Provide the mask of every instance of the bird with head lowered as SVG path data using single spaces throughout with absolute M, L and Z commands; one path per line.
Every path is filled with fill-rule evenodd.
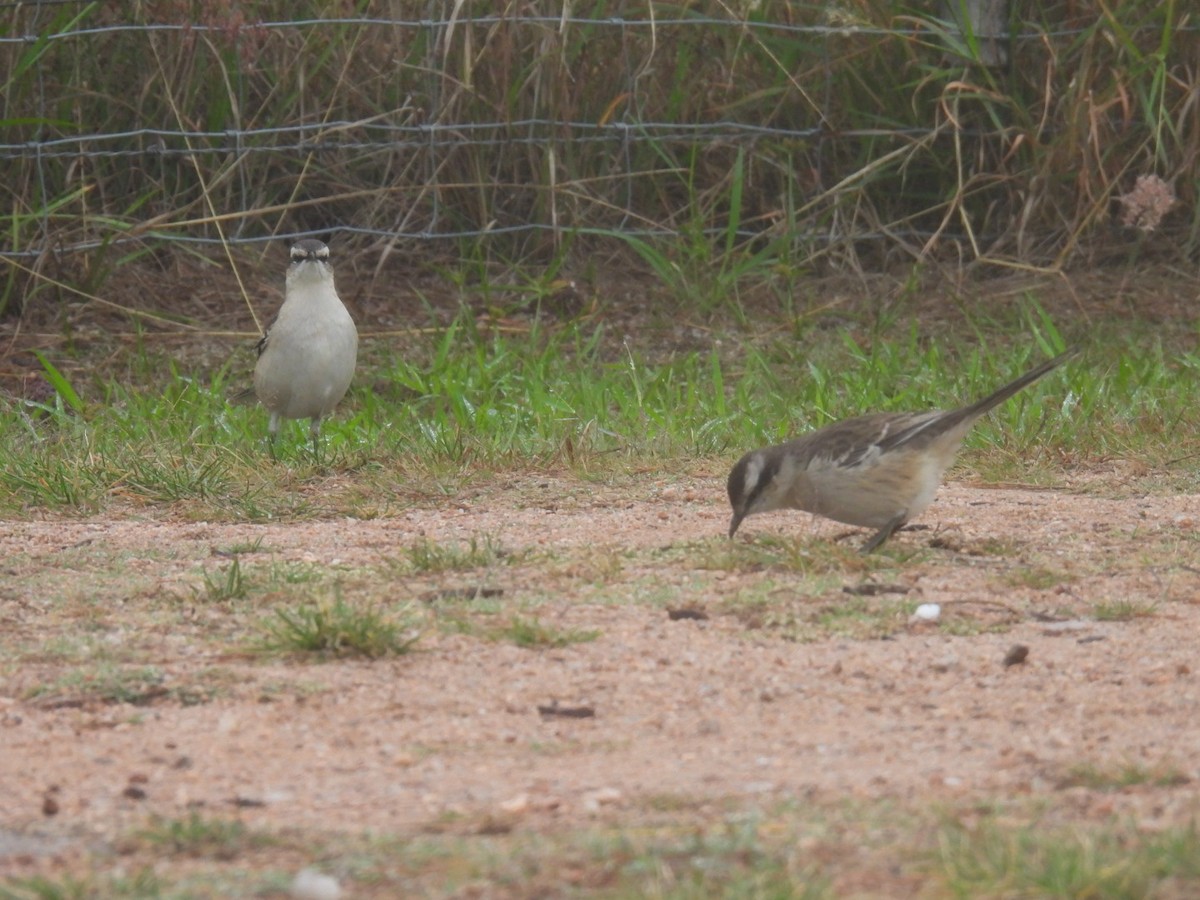
M 978 418 L 1057 367 L 1076 351 L 1072 349 L 1049 360 L 978 401 L 954 410 L 913 413 L 875 413 L 836 422 L 794 440 L 747 453 L 734 465 L 726 485 L 733 513 L 728 536 L 733 537 L 746 516 L 786 508 L 802 510 L 847 524 L 876 529 L 861 549 L 866 554 L 878 548 L 900 527 L 923 512 L 931 504 L 945 471 L 951 466 L 967 433 Z

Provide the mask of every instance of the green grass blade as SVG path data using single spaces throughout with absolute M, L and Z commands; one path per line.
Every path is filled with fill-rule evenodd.
M 66 377 L 39 351 L 34 352 L 44 371 L 47 379 L 65 403 L 76 412 L 82 414 L 86 408 L 82 399 L 74 389 Z

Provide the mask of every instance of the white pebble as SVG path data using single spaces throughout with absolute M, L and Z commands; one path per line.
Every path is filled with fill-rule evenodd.
M 938 620 L 940 616 L 940 605 L 935 603 L 926 603 L 918 606 L 914 612 L 913 616 L 915 620 L 932 622 Z
M 297 873 L 290 889 L 291 896 L 297 900 L 339 900 L 342 894 L 338 881 L 334 878 L 311 869 L 306 868 Z

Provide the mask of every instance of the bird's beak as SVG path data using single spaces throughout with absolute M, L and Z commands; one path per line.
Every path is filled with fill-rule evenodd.
M 733 539 L 744 517 L 744 515 L 735 512 L 732 518 L 729 531 L 729 538 Z

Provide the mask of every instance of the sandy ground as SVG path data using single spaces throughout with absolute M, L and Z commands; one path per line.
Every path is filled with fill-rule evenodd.
M 460 820 L 478 827 L 574 827 L 600 821 L 638 821 L 673 803 L 876 800 L 924 804 L 944 799 L 1053 794 L 1085 814 L 1130 813 L 1149 827 L 1187 821 L 1200 811 L 1200 703 L 1196 635 L 1200 633 L 1199 496 L 1147 496 L 946 485 L 923 520 L 932 530 L 901 533 L 893 546 L 921 551 L 873 573 L 848 569 L 808 579 L 785 569 L 702 564 L 726 551 L 727 508 L 716 480 L 650 481 L 640 487 L 516 477 L 440 508 L 418 508 L 388 518 L 260 525 L 189 523 L 142 511 L 84 521 L 0 521 L 0 622 L 23 662 L 0 666 L 0 876 L 30 870 L 74 847 L 115 841 L 149 816 L 230 815 L 258 827 L 415 833 Z M 407 656 L 373 661 L 309 662 L 256 658 L 214 638 L 226 612 L 164 599 L 224 560 L 213 549 L 262 539 L 241 565 L 309 562 L 369 575 L 414 540 L 462 540 L 491 535 L 532 561 L 478 572 L 396 577 L 397 605 L 433 588 L 485 582 L 504 591 L 498 608 L 528 608 L 557 629 L 597 629 L 597 639 L 554 649 L 527 650 L 510 643 L 432 629 Z M 69 669 L 50 649 L 83 620 L 98 644 L 163 672 L 163 687 L 217 679 L 222 687 L 203 703 L 184 704 L 172 694 L 140 706 L 97 701 L 61 682 Z M 777 625 L 854 601 L 843 589 L 870 581 L 906 590 L 870 599 L 875 609 L 906 609 L 877 639 L 819 632 L 813 641 Z M 1073 769 L 1129 764 L 1173 772 L 1177 783 L 1168 791 L 1086 792 L 1069 787 Z M 797 512 L 747 519 L 738 541 L 752 543 L 783 535 L 819 544 L 846 531 Z M 103 588 L 101 606 L 85 603 L 89 584 L 99 591 L 116 558 L 129 578 L 126 592 Z M 905 618 L 913 602 L 940 604 L 941 620 L 922 624 Z M 540 715 L 538 707 L 556 704 L 593 710 L 587 719 Z M 667 609 L 704 609 L 707 619 L 670 620 Z M 1029 648 L 1024 662 L 1006 667 L 1004 657 L 1016 643 Z M 1123 604 L 1133 616 L 1109 621 L 1096 611 Z

